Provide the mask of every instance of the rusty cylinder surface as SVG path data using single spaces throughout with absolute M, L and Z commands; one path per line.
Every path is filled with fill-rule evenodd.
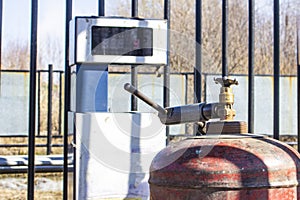
M 300 156 L 297 151 L 285 144 L 267 137 L 244 134 L 236 134 L 232 135 L 208 136 L 195 137 L 171 144 L 160 152 L 154 159 L 151 165 L 149 182 L 150 188 L 151 200 L 218 200 L 222 199 L 231 200 L 245 199 L 250 200 L 262 200 L 266 199 L 279 200 L 295 200 L 300 199 L 300 191 L 298 182 L 300 181 Z

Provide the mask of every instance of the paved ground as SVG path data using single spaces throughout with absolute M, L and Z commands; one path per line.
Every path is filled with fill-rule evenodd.
M 35 199 L 50 200 L 62 199 L 63 187 L 63 183 L 61 175 L 59 174 L 54 177 L 42 177 L 42 174 L 39 174 L 35 179 Z M 27 178 L 23 176 L 23 177 L 13 177 L 8 176 L 0 179 L 0 199 L 11 200 L 23 200 L 27 199 Z

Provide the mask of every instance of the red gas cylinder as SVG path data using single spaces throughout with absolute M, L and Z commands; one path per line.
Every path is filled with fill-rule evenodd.
M 278 200 L 295 200 L 300 199 L 300 189 L 299 185 L 300 177 L 300 156 L 296 150 L 285 144 L 276 140 L 260 135 L 236 133 L 237 129 L 224 125 L 225 134 L 214 134 L 189 138 L 176 143 L 171 144 L 161 151 L 154 159 L 151 165 L 149 182 L 150 188 L 151 200 L 217 200 L 221 199 L 234 200 L 263 200 L 267 199 Z

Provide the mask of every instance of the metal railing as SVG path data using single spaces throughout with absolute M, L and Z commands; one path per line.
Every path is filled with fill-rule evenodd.
M 37 54 L 37 38 L 38 4 L 38 0 L 31 0 L 31 18 L 30 61 L 30 81 L 29 110 L 28 151 L 29 151 L 28 158 L 29 163 L 28 172 L 28 200 L 34 200 L 34 193 L 35 153 L 35 137 L 39 135 L 36 131 L 36 101 L 36 78 L 39 76 L 36 68 Z M 248 117 L 249 131 L 253 133 L 254 121 L 254 75 L 253 71 L 254 63 L 254 4 L 254 0 L 248 0 L 249 18 L 249 50 L 248 54 L 249 58 L 249 92 Z M 70 109 L 70 81 L 69 56 L 69 22 L 72 17 L 72 10 L 73 0 L 66 0 L 65 36 L 65 71 L 64 75 L 65 79 L 64 91 L 65 91 L 63 119 L 60 123 L 64 122 L 63 131 L 61 126 L 59 133 L 63 132 L 67 133 L 68 112 Z M 280 47 L 279 43 L 280 39 L 279 17 L 280 13 L 279 0 L 274 0 L 274 7 L 274 63 L 274 106 L 273 111 L 279 114 L 280 96 L 279 87 L 280 65 Z M 195 13 L 196 21 L 196 41 L 201 45 L 196 45 L 196 65 L 194 73 L 195 77 L 196 98 L 201 101 L 201 93 L 202 89 L 201 80 L 202 75 L 201 66 L 201 52 L 202 48 L 201 38 L 202 28 L 201 30 L 202 0 L 196 0 L 196 9 Z M 227 50 L 228 46 L 227 37 L 228 17 L 227 19 L 228 0 L 222 0 L 222 58 L 222 76 L 228 75 L 227 56 Z M 64 190 L 63 198 L 67 200 L 68 196 L 68 137 L 64 137 Z M 170 70 L 169 66 L 164 67 L 164 107 L 169 106 L 169 102 Z M 280 127 L 279 115 L 274 115 L 273 121 L 274 127 L 272 136 L 278 140 Z M 171 20 L 170 13 L 171 9 L 170 0 L 164 0 L 164 19 Z M 105 15 L 105 0 L 98 0 L 98 13 L 100 17 Z M 298 149 L 300 152 L 300 111 L 299 106 L 298 107 Z M 138 5 L 136 0 L 132 0 L 132 15 L 136 17 L 138 9 Z M 298 105 L 300 100 L 300 83 L 299 79 L 300 75 L 299 52 L 298 53 Z M 0 1 L 0 35 L 2 30 L 3 1 Z M 47 137 L 48 141 L 47 147 L 50 149 L 55 145 L 51 144 L 50 126 L 48 126 L 49 133 Z M 134 74 L 132 81 L 134 84 L 136 78 Z M 1 65 L 1 47 L 0 49 L 0 67 Z M 0 44 L 3 37 L 0 36 Z M 73 159 L 77 160 L 75 154 Z M 168 136 L 168 127 L 167 134 Z
M 63 79 L 64 71 L 60 70 L 53 70 L 50 64 L 48 70 L 37 70 L 36 74 L 38 78 L 36 88 L 37 92 L 36 97 L 36 101 L 37 114 L 35 119 L 37 122 L 36 137 L 47 137 L 52 135 L 52 128 L 53 126 L 57 127 L 57 134 L 53 135 L 55 137 L 63 137 L 62 133 L 63 119 L 62 121 L 63 103 Z M 1 70 L 0 72 L 8 75 L 18 73 L 28 74 L 30 70 Z M 47 111 L 44 122 L 48 128 L 43 127 L 43 131 L 41 126 L 42 118 L 42 104 L 47 105 Z M 56 122 L 53 122 L 52 119 L 54 117 L 52 111 L 53 103 L 55 103 L 59 106 L 56 108 L 57 112 L 57 116 L 54 116 L 57 118 Z M 48 97 L 47 101 L 42 102 L 42 96 L 45 95 Z M 13 137 L 17 136 L 23 137 L 25 133 L 20 135 L 13 134 L 15 135 L 7 135 Z M 55 99 L 53 97 L 54 93 L 58 94 Z M 56 80 L 54 84 L 53 82 L 54 76 Z M 0 135 L 0 137 L 8 137 L 6 136 Z M 46 134 L 42 134 L 42 132 L 46 132 Z M 52 88 L 55 87 L 55 89 Z
M 63 143 L 53 143 L 52 139 L 63 138 L 62 124 L 63 122 L 62 116 L 63 110 L 63 82 L 64 72 L 61 70 L 51 70 L 51 64 L 50 69 L 48 70 L 38 70 L 37 73 L 37 103 L 36 101 L 37 113 L 36 117 L 37 125 L 36 138 L 44 138 L 44 143 L 35 144 L 35 147 L 40 148 L 46 148 L 47 155 L 51 155 L 51 148 L 59 148 L 63 147 Z M 195 74 L 192 72 L 186 72 L 178 73 L 170 73 L 170 77 L 175 75 L 181 77 L 177 80 L 184 80 L 184 96 L 181 100 L 182 104 L 189 104 L 193 103 L 194 91 L 190 89 L 194 87 Z M 214 83 L 206 79 L 209 76 L 218 77 L 222 74 L 214 74 L 202 73 L 203 86 L 204 88 L 202 95 L 202 101 L 207 101 L 207 86 Z M 29 72 L 28 70 L 2 70 L 3 76 L 5 77 L 9 76 L 10 72 L 12 73 L 12 80 L 15 73 L 25 73 L 25 78 Z M 28 143 L 16 144 L 8 143 L 6 144 L 0 144 L 0 148 L 23 147 L 21 148 L 28 147 Z M 28 137 L 28 134 L 24 133 L 19 135 L 6 133 L 8 135 L 0 135 L 0 137 L 9 137 L 13 138 L 20 137 Z M 140 72 L 136 75 L 146 76 L 150 76 L 157 75 L 155 71 L 151 72 Z M 112 77 L 128 75 L 128 72 L 111 72 Z M 189 124 L 185 129 L 186 134 L 192 134 L 191 130 L 187 127 L 191 126 Z M 245 77 L 248 76 L 244 74 L 232 74 L 231 76 Z M 260 75 L 256 77 L 265 77 L 272 78 L 272 75 Z M 296 75 L 291 76 L 280 76 L 283 78 L 287 77 L 288 79 Z M 174 132 L 169 136 L 174 137 Z M 159 88 L 155 93 L 160 92 Z M 53 112 L 52 107 L 56 110 Z M 25 115 L 23 119 L 27 119 Z M 175 86 L 170 85 L 171 88 Z M 293 89 L 290 87 L 289 91 Z M 114 85 L 113 81 L 111 84 Z

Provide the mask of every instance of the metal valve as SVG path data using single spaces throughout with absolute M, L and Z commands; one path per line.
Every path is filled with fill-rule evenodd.
M 228 79 L 227 77 L 223 77 L 221 78 L 214 78 L 215 83 L 217 84 L 221 84 L 222 87 L 230 87 L 232 85 L 238 85 L 238 81 L 235 79 Z
M 218 118 L 215 111 L 218 110 L 215 108 L 219 105 L 216 103 L 202 103 L 179 106 L 171 107 L 164 108 L 154 102 L 149 98 L 130 84 L 126 83 L 124 86 L 124 89 L 133 95 L 134 95 L 146 103 L 153 108 L 158 111 L 158 118 L 159 116 L 161 122 L 166 125 L 171 125 L 184 123 L 199 122 L 204 122 L 209 120 L 210 119 L 214 118 Z
M 219 103 L 217 111 L 217 115 L 219 116 L 221 120 L 233 120 L 236 114 L 236 112 L 233 108 L 234 100 L 234 95 L 232 90 L 233 89 L 229 87 L 232 85 L 238 85 L 238 81 L 235 80 L 237 79 L 229 79 L 226 77 L 222 77 L 224 78 L 216 78 L 213 80 L 217 83 L 215 84 L 221 84 L 222 87 L 220 89 L 219 99 Z
M 232 107 L 234 102 L 234 96 L 231 88 L 229 87 L 232 85 L 236 85 L 239 83 L 235 80 L 228 79 L 226 77 L 214 79 L 216 83 L 220 83 L 222 87 L 221 86 L 219 97 L 219 103 L 202 103 L 171 107 L 165 108 L 162 107 L 153 101 L 128 83 L 124 84 L 124 89 L 142 100 L 153 108 L 158 111 L 158 115 L 162 123 L 168 125 L 184 123 L 199 122 L 204 122 L 210 119 L 219 118 L 222 120 L 233 120 L 235 115 L 235 111 Z

